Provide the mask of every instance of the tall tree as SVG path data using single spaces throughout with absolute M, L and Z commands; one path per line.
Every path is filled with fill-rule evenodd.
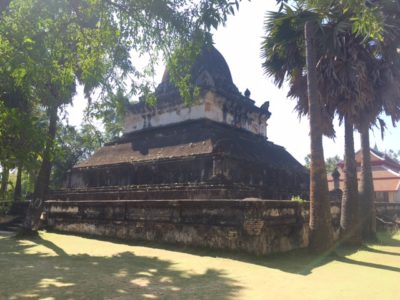
M 333 51 L 321 59 L 320 65 L 322 77 L 323 89 L 331 92 L 326 92 L 326 101 L 333 102 L 339 115 L 346 120 L 353 123 L 360 133 L 363 156 L 361 172 L 360 198 L 361 220 L 356 214 L 343 212 L 345 218 L 355 218 L 354 222 L 350 221 L 342 223 L 342 227 L 352 224 L 364 228 L 364 236 L 370 238 L 374 236 L 374 208 L 372 176 L 369 152 L 369 128 L 379 120 L 378 115 L 383 112 L 392 117 L 393 122 L 399 120 L 400 91 L 399 84 L 399 54 L 396 50 L 399 46 L 399 32 L 394 28 L 400 28 L 398 17 L 399 8 L 395 1 L 382 1 L 382 5 L 373 9 L 373 13 L 377 14 L 384 19 L 383 29 L 379 35 L 373 38 L 369 36 L 364 38 L 355 34 L 350 26 L 345 24 L 339 34 L 339 44 L 341 51 Z M 356 170 L 354 159 L 348 164 L 352 168 L 348 186 L 352 187 L 357 186 L 355 178 Z M 344 207 L 357 210 L 356 205 L 349 204 L 346 196 L 356 191 L 344 192 Z M 346 18 L 350 21 L 356 15 L 354 10 L 349 10 L 338 18 Z M 356 234 L 354 238 L 361 233 L 356 229 Z
M 10 200 L 6 198 L 9 180 L 9 175 L 10 171 L 9 167 L 5 164 L 3 164 L 2 167 L 1 179 L 0 192 L 0 201 L 1 201 Z
M 28 169 L 32 169 L 37 164 L 33 163 L 37 160 L 43 145 L 43 140 L 41 132 L 41 126 L 39 120 L 35 117 L 30 116 L 32 109 L 31 105 L 18 96 L 13 87 L 8 86 L 5 93 L 0 94 L 0 161 L 3 167 L 4 175 L 4 182 L 3 187 L 5 191 L 8 171 L 16 167 L 20 169 L 24 166 Z M 0 80 L 0 90 L 4 88 L 4 81 Z
M 345 131 L 345 144 L 344 167 L 344 187 L 341 206 L 341 217 L 340 221 L 342 241 L 349 244 L 358 245 L 361 243 L 361 229 L 359 205 L 358 190 L 357 167 L 354 148 L 354 133 L 353 135 L 354 128 L 353 123 L 346 117 L 344 123 Z
M 353 124 L 363 116 L 363 112 L 370 106 L 372 97 L 370 92 L 373 85 L 365 79 L 366 67 L 358 61 L 367 51 L 357 51 L 361 48 L 367 48 L 370 36 L 380 40 L 382 36 L 381 16 L 373 9 L 368 9 L 358 0 L 334 2 L 321 0 L 317 1 L 297 1 L 297 7 L 293 8 L 287 5 L 282 6 L 283 12 L 269 14 L 267 23 L 267 36 L 263 45 L 263 54 L 266 59 L 263 65 L 267 74 L 273 76 L 279 87 L 287 77 L 290 86 L 289 95 L 298 99 L 296 109 L 302 114 L 306 114 L 309 110 L 307 99 L 304 56 L 303 42 L 301 34 L 302 25 L 307 18 L 314 15 L 319 24 L 319 30 L 315 30 L 315 37 L 318 43 L 317 51 L 318 63 L 318 83 L 320 98 L 323 102 L 321 113 L 325 114 L 324 118 L 326 127 L 325 132 L 329 133 L 332 125 L 331 121 L 334 113 L 338 113 L 341 118 L 345 118 L 348 146 L 346 151 L 348 164 L 346 173 L 349 174 L 347 187 L 349 191 L 345 193 L 344 210 L 342 224 L 360 224 L 359 220 L 353 219 L 357 217 L 357 201 L 355 169 L 352 133 Z M 358 231 L 353 229 L 348 231 L 359 236 Z M 348 202 L 346 196 L 351 196 Z M 349 213 L 344 212 L 349 209 Z
M 14 190 L 13 198 L 14 202 L 18 202 L 21 201 L 22 197 L 22 176 L 23 168 L 22 163 L 19 163 L 17 167 L 17 173 L 15 185 Z
M 310 187 L 310 246 L 313 251 L 320 252 L 327 250 L 332 245 L 333 241 L 329 198 L 322 140 L 323 135 L 322 126 L 323 121 L 321 115 L 321 104 L 319 100 L 318 84 L 316 66 L 315 42 L 314 41 L 316 21 L 306 21 L 304 30 L 305 34 L 307 77 L 307 87 L 310 127 L 311 150 Z
M 60 123 L 57 130 L 53 166 L 51 177 L 51 183 L 50 185 L 52 189 L 59 189 L 65 182 L 68 169 L 69 170 L 80 161 L 87 159 L 97 149 L 101 146 L 104 140 L 104 135 L 91 124 L 83 124 L 78 130 L 74 127 Z
M 262 54 L 265 59 L 263 67 L 267 75 L 272 76 L 279 87 L 287 80 L 290 88 L 289 95 L 297 100 L 296 109 L 300 115 L 308 115 L 310 120 L 311 158 L 310 181 L 310 248 L 315 251 L 324 251 L 331 246 L 333 237 L 330 221 L 331 220 L 327 182 L 327 177 L 324 159 L 322 140 L 322 134 L 333 135 L 332 123 L 328 121 L 333 117 L 328 115 L 325 107 L 320 97 L 316 67 L 316 59 L 319 55 L 320 40 L 314 38 L 320 34 L 318 25 L 319 17 L 317 13 L 304 9 L 300 6 L 293 9 L 285 5 L 280 12 L 269 12 L 266 19 L 266 35 L 262 48 Z
M 0 20 L 0 48 L 1 72 L 4 78 L 8 77 L 17 82 L 18 86 L 28 91 L 28 100 L 35 97 L 41 100 L 41 105 L 46 108 L 48 123 L 45 146 L 42 156 L 42 161 L 35 185 L 34 198 L 24 225 L 27 230 L 31 228 L 36 229 L 48 187 L 52 164 L 52 158 L 59 111 L 62 106 L 70 102 L 75 92 L 77 82 L 83 84 L 85 93 L 89 100 L 95 88 L 102 88 L 100 94 L 103 99 L 127 88 L 125 79 L 131 75 L 132 91 L 138 93 L 144 89 L 140 79 L 146 74 L 138 72 L 133 65 L 130 54 L 133 50 L 139 55 L 149 54 L 152 58 L 161 51 L 169 52 L 180 42 L 189 41 L 194 33 L 210 29 L 225 21 L 228 15 L 233 13 L 239 2 L 215 0 L 196 3 L 188 0 L 181 1 L 97 0 L 50 0 L 46 1 L 34 0 L 15 0 L 10 2 Z
M 384 34 L 381 39 L 375 39 L 372 44 L 377 46 L 374 54 L 374 64 L 368 73 L 372 77 L 374 86 L 375 98 L 372 106 L 364 112 L 368 118 L 361 119 L 358 126 L 360 131 L 363 156 L 362 167 L 362 173 L 360 189 L 360 194 L 364 203 L 363 212 L 364 219 L 363 226 L 363 232 L 364 238 L 372 240 L 376 239 L 376 216 L 374 194 L 370 156 L 369 128 L 374 122 L 367 123 L 365 119 L 374 119 L 382 112 L 391 117 L 393 125 L 400 120 L 400 36 L 400 5 L 398 1 L 390 0 L 381 2 L 376 10 L 384 17 Z M 379 119 L 381 128 L 385 128 L 383 122 Z

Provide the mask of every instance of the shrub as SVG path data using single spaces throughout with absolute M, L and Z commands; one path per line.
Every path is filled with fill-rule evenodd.
M 305 202 L 306 201 L 299 196 L 292 196 L 291 201 L 293 201 L 297 202 L 301 204 L 304 204 Z

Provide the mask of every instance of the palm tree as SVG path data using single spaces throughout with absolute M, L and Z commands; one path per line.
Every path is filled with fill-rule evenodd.
M 266 22 L 267 36 L 264 41 L 262 50 L 265 60 L 263 66 L 268 76 L 274 77 L 276 85 L 281 86 L 286 78 L 289 82 L 290 88 L 288 95 L 297 99 L 297 109 L 301 115 L 307 114 L 309 109 L 307 100 L 306 83 L 303 41 L 301 33 L 302 25 L 309 17 L 319 20 L 319 29 L 315 32 L 317 47 L 318 66 L 317 70 L 320 99 L 323 103 L 321 107 L 321 113 L 325 115 L 324 120 L 324 133 L 332 133 L 331 120 L 334 114 L 338 114 L 341 120 L 345 122 L 346 156 L 345 189 L 342 210 L 342 218 L 341 222 L 343 236 L 356 243 L 361 243 L 361 226 L 357 188 L 356 166 L 354 152 L 353 130 L 354 124 L 360 131 L 362 120 L 369 126 L 376 121 L 379 112 L 383 109 L 396 117 L 396 93 L 392 92 L 398 85 L 390 84 L 391 89 L 378 89 L 384 92 L 389 90 L 393 93 L 389 96 L 377 96 L 375 89 L 377 83 L 388 82 L 388 77 L 376 72 L 376 64 L 382 64 L 372 44 L 352 33 L 351 12 L 343 15 L 342 8 L 333 6 L 327 8 L 327 13 L 321 13 L 310 10 L 305 10 L 300 6 L 295 9 L 285 6 L 283 11 L 276 13 L 268 13 Z M 368 190 L 368 172 L 368 157 L 366 154 L 363 166 L 363 180 L 362 190 L 364 194 L 372 195 L 371 189 Z M 392 49 L 390 53 L 395 57 L 397 52 Z M 393 66 L 393 58 L 389 65 Z M 382 57 L 390 57 L 386 54 Z
M 310 186 L 310 248 L 317 252 L 323 251 L 330 247 L 332 242 L 332 232 L 330 220 L 331 220 L 329 198 L 326 172 L 322 140 L 323 134 L 321 129 L 322 120 L 320 112 L 321 111 L 320 104 L 318 97 L 318 86 L 315 51 L 314 36 L 316 30 L 315 21 L 307 21 L 304 28 L 305 36 L 307 73 L 307 89 L 309 112 L 310 127 L 311 147 Z
M 345 154 L 344 187 L 341 214 L 341 233 L 343 241 L 353 244 L 361 244 L 361 232 L 360 207 L 358 194 L 357 167 L 354 151 L 354 136 L 353 138 L 354 125 L 361 119 L 365 119 L 363 112 L 374 103 L 373 94 L 374 94 L 368 73 L 368 64 L 372 57 L 368 48 L 363 45 L 362 40 L 351 32 L 351 25 L 345 23 L 341 26 L 341 30 L 335 33 L 332 29 L 342 22 L 341 20 L 332 18 L 334 26 L 327 26 L 326 30 L 335 35 L 336 47 L 328 48 L 325 53 L 320 59 L 319 68 L 321 90 L 325 100 L 329 105 L 332 110 L 338 114 L 341 121 L 344 121 L 345 133 Z M 349 19 L 349 15 L 344 17 Z
M 369 128 L 374 121 L 369 123 L 364 120 L 376 120 L 378 115 L 383 112 L 391 117 L 393 125 L 400 120 L 400 55 L 399 51 L 400 47 L 400 21 L 398 17 L 400 14 L 400 6 L 398 1 L 384 1 L 380 7 L 381 12 L 385 17 L 385 33 L 382 40 L 374 43 L 376 51 L 375 56 L 376 59 L 372 61 L 369 73 L 373 79 L 375 98 L 373 105 L 363 114 L 369 117 L 359 121 L 358 127 L 361 137 L 361 145 L 363 157 L 362 166 L 362 172 L 360 190 L 360 194 L 364 204 L 363 216 L 364 216 L 363 236 L 367 239 L 376 239 L 376 229 L 374 199 L 374 195 L 370 157 Z M 378 119 L 383 135 L 384 124 L 382 120 Z
M 379 114 L 383 112 L 392 117 L 393 124 L 400 119 L 400 56 L 398 51 L 400 43 L 400 34 L 399 7 L 396 1 L 383 1 L 379 9 L 385 20 L 384 29 L 380 39 L 363 39 L 359 36 L 353 34 L 349 27 L 340 34 L 341 51 L 332 53 L 332 57 L 326 56 L 321 60 L 320 67 L 322 78 L 321 83 L 325 92 L 326 100 L 335 104 L 337 111 L 342 118 L 353 123 L 360 133 L 363 158 L 361 166 L 360 207 L 358 211 L 362 216 L 354 216 L 355 224 L 341 224 L 345 231 L 351 231 L 354 226 L 363 228 L 364 238 L 374 239 L 376 230 L 375 223 L 374 195 L 370 159 L 369 128 L 379 120 Z M 354 170 L 350 177 L 356 187 L 355 166 L 352 166 Z M 343 203 L 353 211 L 352 204 Z M 358 229 L 356 238 L 362 233 Z M 385 128 L 381 121 L 381 128 Z
M 316 252 L 320 252 L 329 249 L 333 241 L 327 178 L 324 159 L 322 139 L 323 134 L 332 134 L 332 122 L 324 122 L 325 117 L 329 117 L 326 109 L 323 105 L 319 96 L 316 68 L 316 39 L 314 38 L 319 30 L 316 25 L 320 17 L 315 13 L 298 8 L 293 11 L 289 6 L 285 6 L 283 11 L 267 13 L 266 26 L 267 35 L 262 46 L 262 54 L 265 59 L 263 67 L 267 75 L 273 77 L 276 84 L 281 87 L 284 81 L 288 79 L 290 86 L 289 96 L 297 98 L 296 108 L 300 115 L 308 114 L 310 119 L 311 157 L 310 180 L 310 249 Z

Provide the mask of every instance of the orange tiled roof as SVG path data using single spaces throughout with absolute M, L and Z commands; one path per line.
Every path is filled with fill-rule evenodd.
M 385 167 L 381 168 L 383 169 L 373 170 L 373 176 L 374 190 L 377 192 L 392 191 L 396 191 L 400 190 L 400 174 L 393 171 Z M 340 178 L 340 189 L 344 190 L 343 189 L 344 185 L 343 181 L 344 177 L 343 171 L 339 168 Z M 328 178 L 328 184 L 329 190 L 333 190 L 333 178 L 329 173 Z M 360 183 L 361 172 L 357 173 L 358 180 Z
M 380 179 L 374 179 L 374 190 L 378 192 L 389 191 L 395 191 L 399 190 L 400 186 L 400 178 L 396 178 L 390 179 L 378 178 Z

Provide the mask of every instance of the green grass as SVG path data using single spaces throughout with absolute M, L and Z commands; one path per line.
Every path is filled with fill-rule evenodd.
M 18 239 L 0 232 L 0 299 L 233 299 L 400 299 L 400 234 L 392 236 L 386 234 L 380 235 L 381 243 L 366 246 L 357 251 L 344 248 L 338 249 L 335 255 L 328 257 L 319 257 L 310 255 L 305 251 L 295 251 L 287 254 L 256 258 L 249 256 L 210 251 L 160 247 L 154 249 L 154 244 L 127 244 L 53 233 L 41 232 L 39 237 L 28 239 Z

